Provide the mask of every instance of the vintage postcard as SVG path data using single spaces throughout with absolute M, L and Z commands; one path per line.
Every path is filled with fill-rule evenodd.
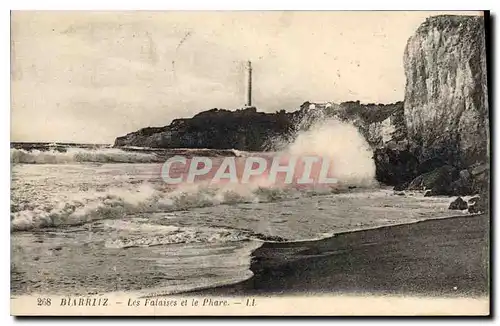
M 12 11 L 11 16 L 11 263 L 11 314 L 17 316 L 87 316 L 300 315 L 305 316 L 490 315 L 490 123 L 488 88 L 489 12 L 378 11 Z

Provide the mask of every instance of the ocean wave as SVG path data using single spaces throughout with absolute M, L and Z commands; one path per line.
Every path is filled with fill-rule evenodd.
M 162 160 L 154 153 L 145 153 L 128 151 L 112 148 L 91 149 L 77 148 L 68 148 L 64 151 L 54 150 L 33 150 L 29 151 L 24 149 L 19 149 L 11 148 L 11 163 L 18 164 L 18 163 L 33 164 L 65 164 L 89 162 L 102 163 L 152 163 L 159 162 Z
M 109 230 L 110 238 L 105 241 L 105 248 L 118 249 L 134 247 L 147 247 L 170 244 L 191 243 L 219 243 L 236 242 L 248 240 L 261 240 L 258 235 L 253 234 L 248 231 L 223 228 L 209 227 L 183 227 L 166 225 L 143 223 L 139 223 L 132 221 L 113 221 L 106 221 L 105 228 Z M 118 231 L 114 237 L 114 231 Z
M 186 157 L 199 156 L 217 157 L 224 156 L 242 157 L 248 155 L 248 152 L 240 151 L 233 149 L 224 150 L 210 149 L 193 149 L 175 148 L 171 149 L 151 148 L 133 147 L 111 148 L 90 148 L 68 147 L 61 147 L 58 149 L 48 147 L 44 149 L 33 149 L 11 148 L 11 163 L 16 164 L 60 164 L 91 163 L 159 163 L 163 162 L 169 157 L 176 155 L 181 155 Z
M 109 188 L 103 191 L 89 191 L 77 193 L 60 198 L 55 197 L 49 202 L 38 203 L 34 200 L 27 201 L 11 199 L 11 231 L 20 231 L 41 228 L 83 224 L 98 220 L 111 219 L 125 219 L 129 217 L 138 217 L 146 214 L 184 210 L 200 207 L 214 206 L 223 204 L 254 203 L 276 201 L 296 198 L 300 196 L 311 196 L 336 192 L 347 191 L 347 188 L 330 188 L 299 190 L 292 188 L 269 187 L 264 188 L 257 185 L 239 184 L 229 184 L 222 186 L 217 186 L 205 183 L 195 184 L 189 184 L 173 189 L 160 185 L 155 185 L 148 183 L 144 183 L 136 185 L 130 185 L 126 188 Z

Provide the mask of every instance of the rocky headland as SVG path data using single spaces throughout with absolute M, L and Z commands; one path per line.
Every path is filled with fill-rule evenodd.
M 269 151 L 279 149 L 280 145 L 289 141 L 302 129 L 306 129 L 319 118 L 333 117 L 352 123 L 359 129 L 373 149 L 377 180 L 384 184 L 394 186 L 396 190 L 427 190 L 429 195 L 461 195 L 482 194 L 479 200 L 474 200 L 474 205 L 487 209 L 487 195 L 489 191 L 489 110 L 488 106 L 484 20 L 482 16 L 445 16 L 429 17 L 408 41 L 404 53 L 404 69 L 406 77 L 405 100 L 391 104 L 363 104 L 359 102 L 329 103 L 317 103 L 305 102 L 296 111 L 290 112 L 283 110 L 273 113 L 258 112 L 254 107 L 234 111 L 219 109 L 204 111 L 191 118 L 173 120 L 169 126 L 144 128 L 116 139 L 114 147 L 134 146 L 158 148 L 193 148 L 234 149 L 250 151 Z
M 383 145 L 385 141 L 392 137 L 392 133 L 404 133 L 403 102 L 388 105 L 362 104 L 358 102 L 344 102 L 339 105 L 332 103 L 316 103 L 304 102 L 298 110 L 291 112 L 283 110 L 273 113 L 258 112 L 255 107 L 246 108 L 234 111 L 216 108 L 199 113 L 189 119 L 174 119 L 170 125 L 163 127 L 148 127 L 116 139 L 114 147 L 131 146 L 158 148 L 196 148 L 233 149 L 249 151 L 262 151 L 279 150 L 280 146 L 290 141 L 301 130 L 307 129 L 319 119 L 327 117 L 336 117 L 344 121 L 348 121 L 357 126 L 370 144 L 375 147 Z

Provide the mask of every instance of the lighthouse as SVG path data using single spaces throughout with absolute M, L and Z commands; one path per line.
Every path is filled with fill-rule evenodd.
M 246 100 L 245 107 L 252 107 L 252 64 L 250 60 L 248 62 L 247 60 L 246 70 L 247 74 L 246 91 Z

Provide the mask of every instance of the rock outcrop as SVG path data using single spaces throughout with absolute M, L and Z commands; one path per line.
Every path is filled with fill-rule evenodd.
M 156 128 L 145 128 L 117 138 L 114 147 L 127 146 L 135 146 L 157 148 L 198 148 L 221 149 L 234 149 L 252 151 L 260 151 L 265 149 L 267 140 L 280 135 L 287 135 L 293 130 L 295 121 L 299 112 L 289 113 L 282 111 L 275 113 L 258 112 L 254 107 L 235 111 L 215 109 L 202 112 L 188 119 L 176 119 L 168 126 Z
M 488 197 L 487 195 L 485 196 L 479 196 L 471 198 L 468 203 L 468 212 L 472 214 L 479 213 L 484 213 L 489 211 Z
M 453 166 L 445 165 L 434 170 L 420 175 L 411 181 L 407 189 L 410 190 L 431 190 L 431 195 L 452 195 L 453 191 L 451 190 L 450 185 L 457 176 L 458 172 Z
M 376 167 L 376 177 L 378 181 L 388 185 L 395 186 L 395 190 L 399 191 L 406 189 L 410 181 L 418 175 L 418 171 L 419 163 L 418 159 L 414 156 L 408 141 L 390 141 L 382 147 L 375 148 L 374 153 L 374 159 Z
M 463 210 L 468 209 L 468 204 L 460 197 L 457 198 L 457 199 L 450 203 L 449 208 L 451 210 Z

